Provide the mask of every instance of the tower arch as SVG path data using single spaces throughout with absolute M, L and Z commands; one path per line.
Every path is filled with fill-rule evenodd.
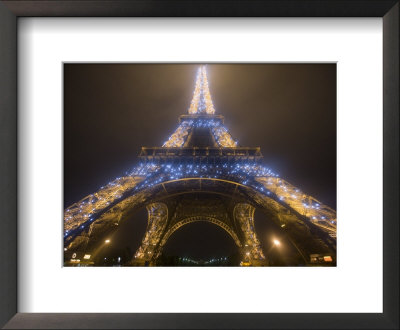
M 211 223 L 216 225 L 225 230 L 230 236 L 234 241 L 237 247 L 243 247 L 238 237 L 233 229 L 229 227 L 226 223 L 217 219 L 217 218 L 205 216 L 192 216 L 194 217 L 189 217 L 179 221 L 180 222 L 176 223 L 170 228 L 168 230 L 163 237 L 161 241 L 161 248 L 165 245 L 170 237 L 178 230 L 182 227 L 191 223 L 203 221 Z

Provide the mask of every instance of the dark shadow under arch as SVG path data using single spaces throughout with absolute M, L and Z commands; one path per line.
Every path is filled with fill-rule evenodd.
M 170 235 L 163 248 L 162 254 L 168 256 L 190 257 L 198 260 L 202 259 L 204 260 L 216 257 L 227 257 L 239 253 L 239 248 L 232 238 L 223 228 L 208 221 L 193 221 L 181 227 Z

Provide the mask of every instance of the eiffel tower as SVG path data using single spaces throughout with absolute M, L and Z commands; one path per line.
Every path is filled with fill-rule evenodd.
M 109 238 L 123 220 L 128 219 L 136 211 L 145 206 L 148 213 L 148 225 L 140 247 L 132 257 L 131 265 L 156 265 L 166 243 L 173 233 L 184 225 L 198 221 L 207 221 L 224 229 L 233 238 L 241 257 L 241 265 L 268 265 L 268 261 L 260 244 L 254 225 L 254 213 L 256 208 L 262 210 L 266 217 L 280 226 L 285 235 L 301 255 L 304 265 L 310 265 L 326 258 L 336 264 L 336 211 L 325 205 L 284 180 L 263 165 L 260 147 L 240 147 L 224 126 L 224 117 L 215 113 L 209 89 L 205 66 L 201 66 L 198 70 L 194 92 L 187 114 L 180 115 L 178 128 L 161 147 L 142 147 L 139 157 L 141 161 L 132 171 L 102 187 L 96 192 L 65 209 L 64 216 L 64 265 L 91 263 L 100 249 L 109 242 Z

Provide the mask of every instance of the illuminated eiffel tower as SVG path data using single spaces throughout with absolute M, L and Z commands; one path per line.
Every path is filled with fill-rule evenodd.
M 138 209 L 145 206 L 148 212 L 148 226 L 140 247 L 132 257 L 131 265 L 155 265 L 167 241 L 174 232 L 184 225 L 198 221 L 208 221 L 224 229 L 232 238 L 238 247 L 243 265 L 269 265 L 254 228 L 254 213 L 256 208 L 261 209 L 268 218 L 280 226 L 285 235 L 296 248 L 306 265 L 326 261 L 336 263 L 336 212 L 288 183 L 262 165 L 260 148 L 240 147 L 225 128 L 223 116 L 216 114 L 210 94 L 205 67 L 199 67 L 193 98 L 187 114 L 180 116 L 178 127 L 162 147 L 143 147 L 140 153 L 140 163 L 127 175 L 117 178 L 99 190 L 67 208 L 64 213 L 64 258 L 65 264 L 90 262 L 118 228 L 119 222 L 128 218 Z

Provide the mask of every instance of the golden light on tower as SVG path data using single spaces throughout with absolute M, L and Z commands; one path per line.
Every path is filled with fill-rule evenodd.
M 201 68 L 199 68 L 197 74 L 196 82 L 195 87 L 193 98 L 191 102 L 189 110 L 188 109 L 189 114 L 196 114 L 198 110 L 198 105 L 200 98 L 200 93 L 202 86 L 202 73 Z
M 203 85 L 202 87 L 205 101 L 206 105 L 206 113 L 209 114 L 215 114 L 215 110 L 212 102 L 210 92 L 209 90 L 207 76 L 205 66 L 201 67 L 201 68 L 203 79 Z
M 203 105 L 205 108 L 205 113 L 210 114 L 215 114 L 215 110 L 212 102 L 211 95 L 209 89 L 207 75 L 206 70 L 204 65 L 198 69 L 195 88 L 194 94 L 188 111 L 190 115 L 191 114 L 198 114 L 204 112 L 202 108 L 201 110 L 198 106 Z

